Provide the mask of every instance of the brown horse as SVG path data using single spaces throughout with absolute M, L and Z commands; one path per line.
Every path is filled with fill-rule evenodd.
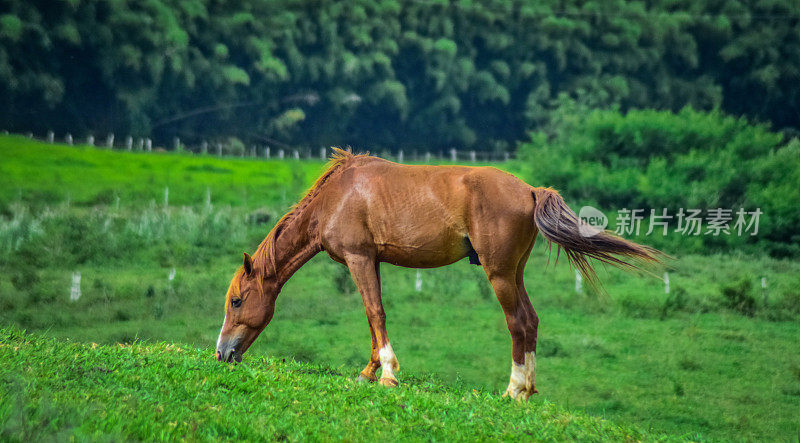
M 296 206 L 277 223 L 252 256 L 245 253 L 243 265 L 234 275 L 226 296 L 225 317 L 216 348 L 217 360 L 238 361 L 273 317 L 275 302 L 282 287 L 297 270 L 317 253 L 325 250 L 332 259 L 347 266 L 363 300 L 372 338 L 372 353 L 358 379 L 376 381 L 375 371 L 381 366 L 380 384 L 391 387 L 398 384 L 395 374 L 398 364 L 385 328 L 386 316 L 382 305 L 379 266 L 381 261 L 412 268 L 430 268 L 448 265 L 468 256 L 472 263 L 482 265 L 503 309 L 512 339 L 512 359 L 510 380 L 505 394 L 522 400 L 536 392 L 534 381 L 538 318 L 524 287 L 523 270 L 538 233 L 565 250 L 566 255 L 591 284 L 597 281 L 587 257 L 624 267 L 635 267 L 632 263 L 612 255 L 657 262 L 658 252 L 603 231 L 584 237 L 579 230 L 582 223 L 553 189 L 532 187 L 511 175 L 492 167 L 422 166 L 403 165 L 367 155 L 356 155 L 337 149 L 329 167 Z

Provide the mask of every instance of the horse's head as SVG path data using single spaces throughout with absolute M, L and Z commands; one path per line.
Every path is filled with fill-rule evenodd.
M 243 266 L 239 269 L 232 279 L 226 296 L 225 311 L 225 317 L 217 343 L 216 352 L 217 360 L 226 362 L 241 361 L 243 353 L 247 350 L 273 317 L 275 302 L 278 290 L 272 279 L 262 275 L 261 271 L 254 270 L 251 257 L 245 253 Z

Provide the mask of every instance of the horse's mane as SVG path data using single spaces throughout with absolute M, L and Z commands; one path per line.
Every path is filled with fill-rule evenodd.
M 333 151 L 326 169 L 304 195 L 276 224 L 259 246 L 253 256 L 253 266 L 254 272 L 262 272 L 266 275 L 277 273 L 275 257 L 275 251 L 277 239 L 284 228 L 301 213 L 302 213 L 320 192 L 322 188 L 331 177 L 345 169 L 354 159 L 368 156 L 368 154 L 354 154 L 349 150 L 332 147 Z

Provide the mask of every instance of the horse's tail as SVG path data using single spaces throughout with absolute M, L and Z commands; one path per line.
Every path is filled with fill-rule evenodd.
M 564 250 L 569 262 L 577 268 L 592 287 L 599 287 L 596 274 L 587 257 L 622 268 L 639 269 L 641 263 L 661 263 L 662 253 L 655 249 L 632 242 L 617 236 L 609 231 L 596 229 L 586 224 L 568 207 L 557 191 L 551 188 L 533 188 L 534 204 L 534 223 L 545 239 L 556 244 Z

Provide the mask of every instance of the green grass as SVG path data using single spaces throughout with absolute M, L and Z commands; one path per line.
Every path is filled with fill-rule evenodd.
M 224 366 L 207 363 L 223 317 L 222 305 L 229 278 L 241 261 L 242 250 L 252 252 L 271 226 L 322 169 L 322 162 L 217 159 L 187 155 L 111 152 L 99 149 L 50 146 L 18 137 L 0 137 L 0 326 L 12 325 L 59 339 L 105 344 L 170 341 L 187 349 L 214 372 Z M 800 427 L 800 359 L 796 350 L 800 329 L 800 262 L 734 254 L 679 256 L 670 272 L 672 291 L 668 296 L 659 280 L 610 269 L 599 273 L 609 295 L 574 292 L 574 272 L 563 263 L 547 265 L 547 251 L 539 244 L 526 269 L 526 285 L 541 319 L 537 386 L 541 392 L 532 406 L 520 406 L 527 416 L 545 405 L 609 419 L 627 428 L 696 438 L 770 440 L 795 438 Z M 390 336 L 401 365 L 401 392 L 391 393 L 359 387 L 384 401 L 394 395 L 414 397 L 422 386 L 455 399 L 476 392 L 489 409 L 512 406 L 494 398 L 507 382 L 511 343 L 501 311 L 480 267 L 461 262 L 449 267 L 422 271 L 423 290 L 414 291 L 415 270 L 383 265 L 383 291 Z M 275 317 L 238 368 L 256 368 L 263 359 L 285 373 L 323 366 L 337 380 L 353 380 L 368 359 L 370 339 L 361 301 L 344 268 L 321 253 L 290 280 L 278 300 Z M 53 428 L 32 424 L 26 429 L 46 432 L 119 433 L 130 438 L 144 438 L 121 422 L 133 413 L 116 409 L 100 424 L 51 408 L 58 417 Z M 31 400 L 23 409 L 42 415 L 46 405 L 72 401 L 50 386 L 40 392 L 49 403 Z M 363 413 L 352 418 L 336 415 L 334 420 L 351 420 L 347 426 L 318 437 L 345 435 L 373 419 Z M 73 271 L 81 271 L 83 296 L 76 302 L 69 302 L 70 277 Z M 266 224 L 247 218 L 258 207 L 274 217 Z M 27 359 L 30 365 L 48 361 L 48 352 L 32 350 Z M 471 425 L 458 425 L 464 438 L 486 436 Z M 287 424 L 274 433 L 248 436 L 300 436 Z M 154 354 L 166 352 L 161 344 L 149 348 L 136 344 L 134 348 Z M 231 174 L 217 174 L 215 167 L 233 170 L 241 186 L 233 185 Z M 163 186 L 170 186 L 170 207 L 163 207 Z M 125 162 L 151 166 L 129 170 L 115 166 Z M 29 339 L 56 347 L 59 343 L 37 335 Z M 212 189 L 212 206 L 205 203 L 205 188 Z M 23 419 L 15 412 L 6 429 Z M 74 173 L 85 161 L 96 166 Z M 742 310 L 740 300 L 748 301 L 754 310 Z M 432 433 L 435 438 L 450 439 L 452 434 Z M 166 279 L 172 267 L 177 270 L 174 281 Z M 761 290 L 760 278 L 767 277 L 768 289 Z M 212 436 L 211 426 L 196 437 Z M 19 374 L 23 384 L 36 379 Z M 185 175 L 179 185 L 175 170 Z M 495 427 L 493 432 L 517 432 Z M 315 425 L 330 430 L 323 420 Z
M 137 343 L 117 346 L 96 346 L 26 334 L 16 329 L 0 329 L 0 391 L 5 399 L 0 407 L 0 420 L 5 425 L 0 434 L 3 440 L 84 439 L 139 440 L 169 439 L 322 440 L 338 439 L 373 440 L 472 440 L 495 439 L 580 440 L 584 441 L 664 439 L 629 427 L 621 426 L 584 414 L 567 411 L 541 398 L 522 404 L 495 394 L 460 388 L 445 388 L 426 379 L 411 379 L 395 390 L 372 384 L 360 384 L 335 369 L 316 364 L 292 362 L 277 358 L 258 358 L 235 366 L 218 363 L 211 358 L 211 350 L 166 344 Z
M 169 203 L 174 206 L 202 204 L 210 191 L 212 203 L 218 205 L 231 205 L 253 209 L 267 202 L 293 203 L 298 195 L 322 171 L 323 161 L 295 160 L 260 160 L 233 158 L 220 159 L 209 156 L 195 156 L 173 153 L 116 152 L 87 146 L 49 145 L 19 136 L 0 136 L 0 206 L 6 206 L 15 201 L 21 201 L 38 207 L 62 203 L 67 200 L 76 205 L 91 206 L 120 204 L 127 207 L 147 205 L 151 203 L 163 204 L 165 189 L 169 188 Z

